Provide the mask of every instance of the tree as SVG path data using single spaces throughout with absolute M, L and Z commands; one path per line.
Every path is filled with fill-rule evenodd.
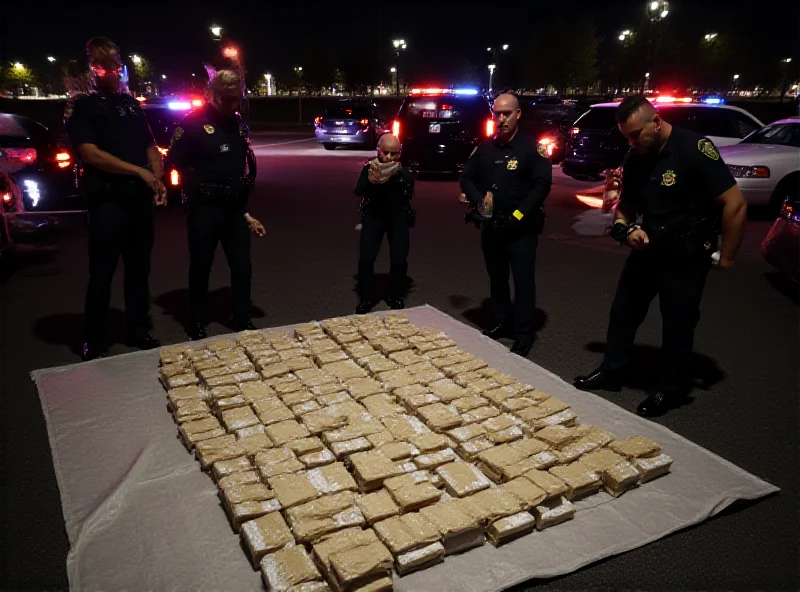
M 574 88 L 585 90 L 596 82 L 598 74 L 597 61 L 597 52 L 601 39 L 597 34 L 596 28 L 592 20 L 587 17 L 583 17 L 575 23 L 574 27 L 568 39 L 578 41 L 568 43 L 564 64 L 566 82 Z
M 10 91 L 15 97 L 24 94 L 24 86 L 34 86 L 36 82 L 37 77 L 34 71 L 20 63 L 14 63 L 4 67 L 0 71 L 0 88 L 8 92 Z
M 130 86 L 136 90 L 136 94 L 140 94 L 144 92 L 146 86 L 152 84 L 153 70 L 151 62 L 145 58 L 139 55 L 135 55 L 132 59 L 134 76 Z

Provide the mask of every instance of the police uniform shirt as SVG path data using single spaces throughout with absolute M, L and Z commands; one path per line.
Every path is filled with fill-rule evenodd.
M 483 200 L 486 192 L 491 190 L 494 200 L 494 209 L 500 213 L 511 214 L 520 219 L 541 207 L 549 193 L 552 182 L 552 166 L 550 161 L 539 154 L 530 136 L 519 130 L 509 142 L 503 143 L 497 138 L 487 140 L 480 144 L 467 163 L 462 175 L 462 189 L 472 203 L 477 204 Z
M 694 132 L 673 126 L 670 136 L 657 154 L 631 154 L 623 169 L 621 202 L 635 205 L 638 213 L 643 215 L 645 222 L 666 222 L 680 220 L 688 216 L 712 214 L 717 206 L 716 198 L 735 185 L 735 180 L 710 140 Z
M 68 102 L 65 113 L 65 124 L 71 144 L 76 148 L 83 144 L 94 144 L 101 150 L 133 165 L 144 167 L 148 166 L 147 149 L 156 143 L 141 106 L 131 95 L 124 93 L 105 93 L 97 91 L 89 94 L 79 95 Z M 100 170 L 88 164 L 84 164 L 84 169 L 87 175 L 105 178 L 117 178 L 122 176 Z
M 383 184 L 370 183 L 368 175 L 371 163 L 367 162 L 363 168 L 355 188 L 356 195 L 364 198 L 366 209 L 372 214 L 379 216 L 385 216 L 405 212 L 413 195 L 414 187 L 414 180 L 412 176 L 406 169 L 402 167 Z
M 185 173 L 187 168 L 192 168 L 198 182 L 221 183 L 237 181 L 244 177 L 249 147 L 249 130 L 238 115 L 226 116 L 221 115 L 210 105 L 202 109 L 188 114 L 174 131 L 169 152 L 169 160 L 180 172 Z

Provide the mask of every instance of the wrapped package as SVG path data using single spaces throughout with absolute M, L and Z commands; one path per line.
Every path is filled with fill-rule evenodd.
M 291 588 L 305 582 L 312 582 L 321 580 L 321 576 L 313 561 L 306 551 L 302 546 L 284 547 L 284 548 L 263 558 L 260 565 L 264 583 L 268 592 L 289 592 Z
M 257 568 L 262 558 L 269 553 L 272 553 L 288 545 L 294 544 L 295 540 L 288 526 L 279 512 L 273 512 L 261 517 L 242 523 L 240 531 L 241 537 L 247 550 L 253 566 Z
M 491 543 L 496 546 L 530 533 L 536 527 L 536 519 L 529 512 L 520 512 L 498 520 L 488 526 L 486 530 L 486 536 Z

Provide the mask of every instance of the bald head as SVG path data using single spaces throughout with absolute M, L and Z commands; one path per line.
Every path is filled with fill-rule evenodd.
M 502 142 L 507 142 L 511 140 L 517 132 L 519 119 L 521 115 L 520 105 L 516 96 L 509 93 L 499 94 L 493 104 L 493 111 L 496 129 L 496 137 Z
M 389 133 L 382 135 L 378 142 L 377 150 L 379 159 L 382 162 L 396 162 L 400 159 L 401 145 L 399 139 L 395 136 Z

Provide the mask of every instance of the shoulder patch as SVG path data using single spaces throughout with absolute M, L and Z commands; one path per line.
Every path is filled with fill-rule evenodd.
M 170 150 L 174 145 L 182 136 L 184 132 L 183 128 L 179 126 L 177 127 L 176 127 L 173 133 L 170 144 Z
M 707 157 L 713 160 L 719 160 L 719 153 L 714 145 L 710 140 L 704 138 L 698 141 L 698 150 L 704 154 Z

